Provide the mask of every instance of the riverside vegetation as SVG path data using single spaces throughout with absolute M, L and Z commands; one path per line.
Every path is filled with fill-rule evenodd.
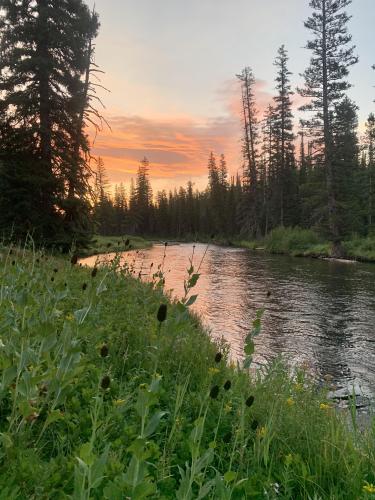
M 262 310 L 257 315 L 246 339 L 244 363 L 230 364 L 226 344 L 215 344 L 189 309 L 197 297 L 191 293 L 199 277 L 199 269 L 190 262 L 185 283 L 185 296 L 178 302 L 167 299 L 163 292 L 163 264 L 151 268 L 149 284 L 135 279 L 132 264 L 120 267 L 118 255 L 104 267 L 90 269 L 78 266 L 76 255 L 70 260 L 51 257 L 38 251 L 2 247 L 0 265 L 0 500 L 63 498 L 84 499 L 201 498 L 224 499 L 267 498 L 346 499 L 373 498 L 375 494 L 375 470 L 374 425 L 362 430 L 357 426 L 354 405 L 350 424 L 332 408 L 325 394 L 302 369 L 291 374 L 280 359 L 256 373 L 248 370 L 254 350 L 253 337 L 260 333 Z

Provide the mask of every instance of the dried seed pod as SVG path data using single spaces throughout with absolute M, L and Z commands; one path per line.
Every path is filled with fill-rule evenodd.
M 218 397 L 219 393 L 219 387 L 220 386 L 216 385 L 211 388 L 210 393 L 209 395 L 211 399 L 216 399 Z
M 161 323 L 165 321 L 167 316 L 167 305 L 165 304 L 161 304 L 159 307 L 157 314 L 157 320 Z
M 108 356 L 109 352 L 109 348 L 107 344 L 103 344 L 103 345 L 100 350 L 100 354 L 102 358 L 104 358 Z
M 231 388 L 231 384 L 232 385 L 230 380 L 227 380 L 224 385 L 224 389 L 227 391 Z
M 216 363 L 220 363 L 223 357 L 222 353 L 220 352 L 218 352 L 215 356 L 215 361 Z
M 246 406 L 251 407 L 253 405 L 254 401 L 254 396 L 249 396 L 246 401 Z
M 102 378 L 101 383 L 101 388 L 105 390 L 109 388 L 110 384 L 110 377 L 107 375 L 106 375 Z
M 258 428 L 259 424 L 259 423 L 256 419 L 252 421 L 251 425 L 251 429 L 254 431 Z

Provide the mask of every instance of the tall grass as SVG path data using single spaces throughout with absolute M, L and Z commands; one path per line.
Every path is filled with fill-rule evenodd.
M 98 499 L 150 498 L 171 499 L 321 498 L 338 499 L 370 498 L 375 491 L 374 428 L 352 431 L 309 376 L 302 369 L 292 376 L 280 359 L 253 376 L 239 365 L 233 366 L 227 362 L 227 346 L 214 343 L 200 325 L 199 319 L 189 314 L 188 306 L 198 270 L 190 266 L 185 283 L 186 293 L 183 302 L 171 304 L 162 293 L 162 277 L 158 270 L 152 283 L 146 284 L 132 278 L 128 268 L 119 268 L 118 259 L 96 272 L 35 252 L 2 248 L 0 252 L 0 499 L 51 498 Z

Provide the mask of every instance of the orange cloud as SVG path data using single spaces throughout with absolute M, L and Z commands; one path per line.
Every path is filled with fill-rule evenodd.
M 224 112 L 222 117 L 202 119 L 190 116 L 161 118 L 157 117 L 125 116 L 115 115 L 107 117 L 112 130 L 103 130 L 94 142 L 93 154 L 103 158 L 112 183 L 124 182 L 128 183 L 131 177 L 135 176 L 140 161 L 145 155 L 150 162 L 150 178 L 155 189 L 168 189 L 184 184 L 190 179 L 200 188 L 205 187 L 207 180 L 207 160 L 211 150 L 218 155 L 224 153 L 227 159 L 229 171 L 233 176 L 241 166 L 241 108 L 239 82 L 234 79 L 226 82 L 217 93 L 217 100 L 221 101 Z M 258 80 L 255 89 L 260 118 L 272 97 L 266 90 L 266 83 Z

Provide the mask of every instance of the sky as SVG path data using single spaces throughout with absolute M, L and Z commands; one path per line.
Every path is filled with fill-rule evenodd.
M 106 109 L 101 110 L 111 127 L 104 127 L 94 139 L 93 154 L 102 157 L 111 183 L 129 183 L 131 177 L 135 177 L 139 162 L 145 156 L 150 160 L 150 176 L 154 190 L 176 188 L 191 180 L 197 188 L 205 188 L 207 176 L 207 160 L 211 151 L 218 155 L 225 153 L 231 176 L 241 169 L 241 124 L 239 87 L 235 76 L 246 66 L 252 66 L 256 79 L 256 95 L 260 115 L 273 98 L 275 70 L 273 63 L 278 48 L 284 43 L 289 53 L 293 88 L 302 84 L 301 74 L 309 62 L 309 51 L 304 48 L 309 35 L 303 24 L 311 11 L 307 0 L 90 0 L 88 4 L 95 7 L 100 17 L 101 27 L 96 43 L 96 62 L 105 73 L 101 76 L 101 83 L 109 92 L 98 90 Z M 352 17 L 349 27 L 360 61 L 351 71 L 350 80 L 353 86 L 349 93 L 359 107 L 360 126 L 362 127 L 367 115 L 375 109 L 375 72 L 370 69 L 375 62 L 374 42 L 375 0 L 354 0 L 348 10 Z M 298 108 L 300 99 L 296 94 L 293 107 Z

